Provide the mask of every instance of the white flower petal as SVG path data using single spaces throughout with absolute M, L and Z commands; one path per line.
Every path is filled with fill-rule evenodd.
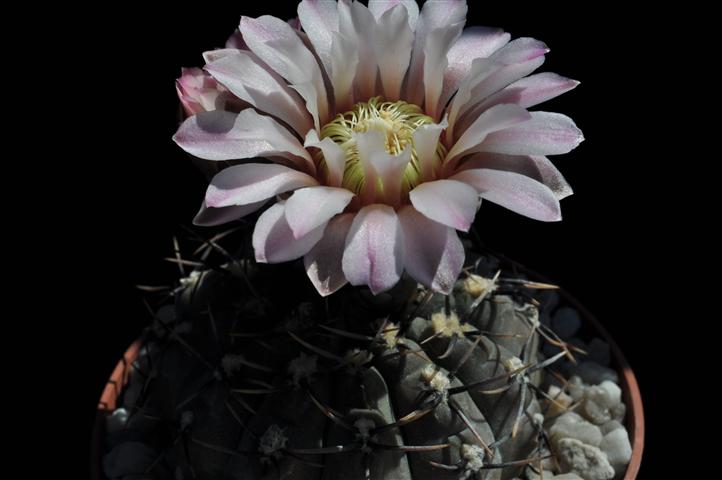
M 443 28 L 439 28 L 429 32 L 424 49 L 425 60 L 424 61 L 423 78 L 425 90 L 425 107 L 426 113 L 436 120 L 440 114 L 439 105 L 444 83 L 444 72 L 446 71 L 448 63 L 447 54 L 452 45 L 456 42 L 460 35 L 464 25 L 463 20 Z
M 462 28 L 468 8 L 465 0 L 427 0 L 422 8 L 417 25 L 412 55 L 409 68 L 405 99 L 410 103 L 421 105 L 426 95 L 424 82 L 426 58 L 425 53 L 427 46 L 427 38 L 434 30 L 443 29 L 455 31 L 460 23 Z M 439 66 L 430 64 L 429 68 L 437 67 Z M 436 36 L 444 37 L 439 31 Z M 443 68 L 439 72 L 443 76 Z
M 315 166 L 310 156 L 297 139 L 284 127 L 270 117 L 262 115 L 251 109 L 247 109 L 237 114 L 232 112 L 222 111 L 201 112 L 185 120 L 173 137 L 174 141 L 187 152 L 197 157 L 209 160 L 228 160 L 261 157 L 282 157 L 290 164 L 309 173 L 315 173 Z
M 275 195 L 300 188 L 317 185 L 316 179 L 306 174 L 281 165 L 273 164 L 257 164 L 252 163 L 231 166 L 216 174 L 211 181 L 206 194 L 205 201 L 208 206 L 216 208 L 237 205 L 245 205 L 267 199 Z
M 548 158 L 541 156 L 516 156 L 482 152 L 472 156 L 459 166 L 458 171 L 480 168 L 508 171 L 527 176 L 542 183 L 552 190 L 559 201 L 573 194 L 573 190 L 561 173 Z
M 297 86 L 304 86 L 300 93 L 306 102 L 306 107 L 313 117 L 317 131 L 328 119 L 329 109 L 327 95 L 320 67 L 312 53 L 308 50 L 295 30 L 287 23 L 277 18 L 270 16 L 264 16 L 254 19 L 245 16 L 241 18 L 240 29 L 244 39 L 252 51 L 262 60 L 290 83 Z M 314 95 L 310 95 L 310 89 L 305 85 L 310 85 Z
M 388 10 L 377 20 L 378 24 L 376 29 L 375 42 L 375 54 L 379 70 L 380 77 L 385 99 L 391 101 L 397 101 L 400 97 L 402 85 L 409 63 L 414 35 L 408 23 L 408 15 L 406 7 L 400 4 Z
M 359 159 L 364 170 L 365 184 L 360 196 L 363 203 L 368 204 L 377 201 L 382 201 L 388 205 L 397 206 L 400 201 L 400 196 L 403 174 L 406 167 L 411 158 L 411 149 L 409 145 L 398 155 L 392 155 L 385 150 L 385 135 L 378 130 L 370 130 L 367 132 L 357 133 L 353 135 L 357 143 Z M 379 182 L 381 187 L 378 191 Z
M 359 161 L 363 170 L 364 180 L 364 186 L 360 193 L 360 197 L 362 204 L 369 204 L 376 201 L 377 192 L 378 174 L 374 166 L 373 158 L 385 151 L 384 145 L 385 139 L 384 135 L 380 131 L 374 130 L 370 130 L 366 132 L 356 133 L 352 136 L 356 142 L 357 146 Z
M 516 81 L 495 94 L 492 95 L 479 105 L 478 109 L 483 110 L 498 104 L 509 103 L 517 104 L 525 108 L 530 108 L 551 99 L 575 88 L 580 82 L 572 80 L 550 72 L 545 72 L 526 77 Z
M 367 100 L 375 94 L 377 71 L 377 65 L 374 46 L 375 42 L 376 22 L 373 16 L 366 6 L 357 1 L 350 3 L 346 0 L 338 2 L 339 22 L 339 34 L 350 41 L 357 52 L 358 60 L 354 77 L 354 92 L 357 99 Z M 334 70 L 337 64 L 334 63 Z
M 279 263 L 296 259 L 307 254 L 322 237 L 326 224 L 321 225 L 301 238 L 295 238 L 291 229 L 286 220 L 285 211 L 285 201 L 279 201 L 266 210 L 259 218 L 255 226 L 252 239 L 256 260 L 263 263 Z
M 330 220 L 321 239 L 304 257 L 304 262 L 307 274 L 320 295 L 325 296 L 330 295 L 348 283 L 342 268 L 342 261 L 347 235 L 356 214 L 340 214 Z
M 369 0 L 368 7 L 371 12 L 377 20 L 388 10 L 398 5 L 402 5 L 406 8 L 409 27 L 410 27 L 413 32 L 416 28 L 419 16 L 419 9 L 415 0 Z
M 409 193 L 411 203 L 417 210 L 430 219 L 458 230 L 467 231 L 473 221 L 480 202 L 479 196 L 476 190 L 465 183 L 454 180 L 444 179 L 420 184 Z
M 569 117 L 558 113 L 546 112 L 531 112 L 532 119 L 527 122 L 496 132 L 489 134 L 479 147 L 479 151 L 516 155 L 550 155 L 567 153 L 578 146 L 584 139 L 581 131 Z
M 449 108 L 449 136 L 456 140 L 465 130 L 483 111 L 476 107 L 489 96 L 532 72 L 544 62 L 544 54 L 548 52 L 546 45 L 536 40 L 528 38 L 519 38 L 509 43 L 500 49 L 487 59 L 475 59 L 467 77 L 462 80 L 457 94 L 453 99 Z
M 226 48 L 222 49 L 217 49 L 208 51 L 201 53 L 205 63 L 208 64 L 212 63 L 228 56 L 236 55 L 243 50 L 232 48 Z M 249 53 L 246 50 L 245 53 Z
M 229 89 L 233 94 L 249 103 L 259 110 L 274 116 L 287 123 L 300 135 L 305 135 L 313 126 L 313 121 L 310 115 L 304 108 L 302 98 L 286 85 L 285 81 L 277 74 L 261 64 L 260 60 L 251 52 L 237 51 L 233 54 L 227 55 L 205 66 L 206 70 L 217 80 Z
M 395 210 L 387 205 L 374 204 L 363 207 L 356 215 L 347 236 L 342 261 L 342 270 L 351 285 L 367 285 L 374 294 L 390 289 L 399 281 L 403 270 L 404 257 L 402 231 Z
M 420 168 L 422 181 L 429 181 L 435 177 L 441 165 L 436 156 L 436 151 L 439 138 L 442 132 L 449 124 L 445 118 L 438 124 L 429 124 L 418 127 L 413 134 L 413 142 L 417 155 L 418 161 Z
M 472 61 L 477 58 L 487 58 L 509 42 L 511 36 L 502 29 L 479 26 L 474 26 L 465 29 L 459 38 L 449 50 L 447 54 L 448 66 L 444 74 L 444 86 L 438 108 L 443 108 L 451 97 L 457 90 L 462 80 L 470 72 Z
M 484 199 L 500 205 L 522 215 L 541 221 L 561 221 L 561 212 L 558 198 L 547 186 L 525 175 L 507 171 L 484 169 L 469 169 L 454 175 L 451 179 L 467 183 L 477 189 Z
M 224 207 L 218 208 L 208 207 L 204 200 L 200 209 L 193 220 L 193 224 L 199 226 L 215 226 L 230 222 L 241 218 L 260 209 L 266 203 L 266 199 L 261 201 L 245 205 Z
M 319 226 L 326 223 L 337 214 L 342 212 L 355 195 L 347 189 L 322 186 L 315 186 L 296 190 L 286 202 L 286 218 L 296 238 L 300 238 Z
M 333 33 L 338 31 L 338 14 L 336 2 L 324 0 L 303 0 L 299 3 L 297 11 L 300 22 L 315 50 L 322 62 L 327 72 L 331 73 L 331 49 Z
M 470 127 L 463 134 L 448 153 L 446 159 L 445 171 L 452 171 L 458 160 L 462 155 L 479 151 L 485 139 L 490 133 L 506 129 L 517 124 L 529 121 L 533 116 L 523 108 L 512 104 L 497 105 L 482 113 Z
M 454 229 L 429 219 L 411 206 L 405 206 L 397 213 L 403 229 L 404 247 L 404 269 L 417 281 L 436 291 L 446 294 L 450 293 L 463 266 L 465 257 L 464 249 L 457 233 Z
M 310 130 L 305 137 L 304 147 L 315 147 L 321 149 L 328 172 L 327 184 L 333 187 L 337 187 L 341 186 L 345 167 L 346 155 L 342 148 L 332 140 L 327 137 L 320 141 L 316 130 Z
M 353 90 L 353 85 L 359 63 L 359 53 L 355 41 L 355 34 L 352 38 L 346 35 L 339 33 L 334 33 L 332 41 L 331 56 L 331 82 L 333 87 L 336 111 L 341 112 L 348 111 L 355 102 L 355 96 Z

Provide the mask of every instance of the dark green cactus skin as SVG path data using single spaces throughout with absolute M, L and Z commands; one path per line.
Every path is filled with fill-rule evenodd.
M 172 306 L 161 307 L 144 336 L 145 347 L 123 401 L 131 416 L 124 430 L 109 435 L 110 446 L 129 440 L 145 442 L 156 454 L 154 463 L 142 466 L 133 479 L 194 479 L 244 480 L 259 479 L 328 480 L 396 479 L 401 480 L 506 479 L 518 476 L 526 463 L 537 460 L 545 446 L 537 415 L 542 410 L 534 392 L 541 372 L 531 373 L 538 360 L 538 312 L 514 284 L 480 291 L 469 289 L 463 274 L 451 296 L 432 294 L 408 281 L 377 297 L 350 286 L 325 300 L 298 285 L 306 285 L 294 269 L 247 265 L 242 268 L 223 267 L 202 271 L 174 291 Z M 308 368 L 289 368 L 294 361 Z

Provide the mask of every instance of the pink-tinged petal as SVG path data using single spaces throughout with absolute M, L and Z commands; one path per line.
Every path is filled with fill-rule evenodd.
M 319 90 L 313 81 L 306 82 L 292 84 L 288 86 L 297 92 L 306 102 L 306 108 L 314 119 L 315 128 L 320 131 L 319 125 L 323 125 L 325 122 L 326 114 L 322 115 L 317 107 L 318 103 L 320 99 L 319 94 Z M 326 92 L 321 93 L 325 96 Z
M 287 222 L 285 214 L 285 201 L 279 201 L 266 210 L 258 219 L 252 237 L 252 243 L 254 248 L 256 260 L 262 263 L 280 263 L 300 258 L 309 252 L 323 236 L 326 224 L 321 225 L 301 238 L 295 238 L 291 229 Z
M 250 108 L 237 114 L 223 111 L 202 112 L 186 119 L 172 139 L 185 151 L 197 157 L 209 160 L 228 160 L 261 157 L 281 157 L 301 169 L 314 173 L 315 166 L 310 156 L 297 139 L 284 127 L 270 117 L 261 115 Z
M 400 196 L 404 171 L 411 159 L 412 149 L 409 144 L 399 155 L 393 155 L 382 149 L 374 153 L 371 158 L 372 165 L 380 181 L 381 185 L 384 203 L 393 206 L 398 206 L 401 200 Z
M 422 181 L 429 181 L 435 177 L 441 165 L 436 155 L 437 145 L 441 132 L 449 125 L 445 117 L 439 124 L 429 124 L 418 127 L 413 134 L 413 144 L 416 151 L 421 174 Z
M 415 39 L 409 68 L 405 100 L 416 105 L 421 105 L 426 95 L 424 81 L 426 60 L 425 52 L 429 35 L 436 29 L 450 29 L 455 31 L 459 26 L 463 27 L 468 9 L 465 0 L 428 0 L 424 4 L 420 13 L 415 35 Z M 439 73 L 443 76 L 443 68 Z M 428 68 L 432 67 L 431 62 Z
M 402 5 L 407 11 L 408 24 L 412 31 L 415 31 L 419 16 L 419 9 L 415 0 L 369 0 L 368 5 L 369 9 L 376 19 L 377 21 L 382 17 L 384 13 L 398 5 Z
M 435 291 L 447 294 L 451 292 L 464 264 L 465 252 L 457 233 L 454 229 L 429 219 L 410 206 L 406 206 L 399 211 L 398 215 L 403 231 L 405 257 L 404 268 L 414 279 Z
M 446 143 L 447 147 L 452 146 L 455 140 L 454 129 L 457 119 L 465 110 L 472 96 L 474 88 L 485 78 L 489 76 L 495 67 L 494 63 L 490 59 L 484 58 L 477 58 L 472 61 L 470 69 L 467 75 L 462 80 L 457 91 L 446 110 L 449 124 L 446 135 Z
M 304 256 L 304 262 L 307 274 L 320 295 L 325 296 L 330 295 L 348 283 L 342 268 L 342 261 L 347 235 L 356 214 L 349 213 L 336 216 L 329 222 L 320 241 Z
M 481 168 L 508 171 L 527 176 L 544 184 L 553 191 L 559 201 L 573 194 L 573 190 L 561 173 L 548 158 L 541 156 L 517 156 L 489 153 L 479 153 L 463 161 L 457 171 Z
M 464 30 L 460 38 L 451 48 L 448 54 L 449 62 L 457 68 L 462 64 L 465 65 L 464 69 L 468 72 L 471 65 L 471 61 L 476 58 L 485 58 L 489 57 L 509 42 L 511 35 L 499 28 L 480 26 L 472 26 Z
M 517 104 L 525 108 L 529 108 L 551 99 L 575 88 L 580 82 L 572 80 L 550 72 L 544 72 L 520 79 L 490 97 L 479 105 L 479 109 L 486 109 L 494 105 L 508 103 L 512 103 Z
M 331 72 L 330 77 L 333 88 L 336 110 L 341 112 L 348 111 L 355 102 L 355 96 L 353 90 L 353 86 L 354 80 L 359 63 L 359 52 L 356 46 L 354 39 L 347 35 L 339 33 L 335 33 L 332 40 L 331 57 Z
M 260 209 L 266 203 L 266 199 L 261 201 L 246 205 L 224 207 L 218 208 L 208 207 L 204 200 L 199 211 L 193 220 L 193 224 L 199 226 L 214 226 L 226 223 L 239 219 Z
M 433 30 L 427 35 L 426 42 L 424 49 L 424 59 L 423 77 L 425 92 L 425 110 L 433 119 L 438 119 L 440 115 L 439 104 L 443 89 L 444 75 L 448 64 L 447 53 L 460 36 L 464 25 L 463 20 L 446 27 Z
M 217 49 L 204 52 L 202 54 L 205 64 L 209 64 L 225 57 L 235 55 L 242 51 L 241 50 L 230 48 L 223 49 Z M 247 51 L 243 53 L 248 53 Z
M 229 110 L 232 108 L 227 108 L 234 100 L 240 102 L 222 86 L 202 70 L 198 68 L 182 68 L 181 77 L 176 80 L 176 90 L 186 115 L 190 116 L 200 112 L 219 110 Z
M 388 205 L 397 206 L 401 200 L 400 196 L 403 176 L 405 169 L 411 158 L 412 149 L 408 145 L 399 155 L 393 155 L 387 152 L 385 148 L 386 140 L 384 134 L 376 130 L 369 130 L 368 132 L 356 133 L 353 137 L 357 143 L 359 160 L 364 171 L 365 183 L 360 196 L 363 203 L 368 204 L 377 201 L 382 201 Z
M 225 44 L 225 49 L 247 50 L 249 49 L 247 44 L 246 44 L 240 31 L 236 30 L 227 40 Z
M 300 32 L 301 28 L 302 28 L 300 20 L 297 16 L 293 18 L 286 20 L 288 24 L 291 28 Z
M 341 186 L 345 167 L 346 155 L 342 148 L 336 142 L 327 137 L 320 141 L 316 130 L 310 130 L 305 137 L 304 147 L 314 147 L 319 148 L 322 152 L 328 173 L 327 174 L 326 182 L 329 186 L 336 187 Z
M 402 232 L 397 215 L 390 206 L 378 204 L 372 204 L 364 207 L 356 214 L 345 241 L 345 247 L 342 260 L 342 270 L 351 285 L 367 285 L 373 294 L 377 294 L 393 287 L 399 280 L 403 271 L 404 254 Z
M 290 83 L 297 86 L 310 85 L 314 95 L 309 95 L 310 88 L 306 88 L 300 93 L 306 102 L 306 107 L 313 117 L 317 129 L 327 121 L 329 109 L 327 95 L 320 67 L 311 51 L 306 47 L 296 31 L 285 22 L 277 18 L 269 16 L 262 16 L 256 19 L 243 16 L 241 20 L 240 29 L 244 39 L 250 48 L 259 58 Z
M 379 19 L 375 35 L 375 54 L 385 99 L 393 102 L 400 98 L 402 84 L 408 68 L 414 36 L 408 22 L 408 16 L 407 9 L 402 5 L 398 5 L 386 11 Z
M 465 28 L 458 40 L 452 46 L 447 54 L 448 66 L 444 74 L 444 87 L 438 108 L 443 108 L 451 97 L 455 93 L 464 77 L 468 74 L 471 68 L 472 61 L 477 58 L 487 58 L 509 42 L 511 36 L 501 29 L 479 26 Z
M 465 183 L 454 180 L 444 179 L 420 184 L 409 193 L 410 200 L 415 209 L 430 219 L 458 230 L 468 231 L 478 209 L 480 202 L 479 196 L 476 190 Z
M 523 108 L 512 104 L 504 104 L 495 106 L 481 114 L 476 120 L 463 134 L 448 153 L 445 160 L 446 163 L 445 168 L 447 172 L 453 170 L 458 160 L 462 155 L 479 151 L 484 142 L 485 138 L 493 132 L 502 131 L 515 125 L 530 121 L 532 117 L 530 113 Z
M 375 47 L 376 21 L 366 6 L 357 1 L 352 3 L 343 0 L 338 3 L 339 23 L 339 32 L 340 36 L 347 39 L 353 44 L 358 56 L 358 61 L 354 76 L 354 89 L 358 98 L 364 101 L 376 94 L 375 90 L 377 73 L 377 64 L 375 56 Z M 336 69 L 336 63 L 332 68 Z
M 479 151 L 516 155 L 550 155 L 567 153 L 578 146 L 584 139 L 582 133 L 570 118 L 562 114 L 547 112 L 531 112 L 532 120 L 488 135 L 480 147 Z
M 454 139 L 458 138 L 473 121 L 484 111 L 477 108 L 486 98 L 517 80 L 529 74 L 543 64 L 548 49 L 544 43 L 530 38 L 519 38 L 509 43 L 500 49 L 487 59 L 474 59 L 469 73 L 459 86 L 459 91 L 452 101 L 449 110 L 449 134 Z
M 524 63 L 528 61 L 536 59 L 544 55 L 550 51 L 547 45 L 540 41 L 529 37 L 522 37 L 514 40 L 497 51 L 493 56 L 494 60 L 505 65 L 510 65 Z
M 359 160 L 362 168 L 364 179 L 364 184 L 360 193 L 360 197 L 362 204 L 369 204 L 375 202 L 378 196 L 377 188 L 378 180 L 378 174 L 374 166 L 373 158 L 386 150 L 384 147 L 385 139 L 384 134 L 376 130 L 370 130 L 366 132 L 354 133 L 353 137 L 356 142 Z
M 541 221 L 561 221 L 561 213 L 559 201 L 554 193 L 545 185 L 527 176 L 512 172 L 487 169 L 469 169 L 461 172 L 450 178 L 458 181 L 467 183 L 478 190 L 482 198 L 502 206 L 522 215 Z
M 331 72 L 331 49 L 333 33 L 338 31 L 338 11 L 336 2 L 332 2 L 321 0 L 303 0 L 298 6 L 297 10 L 300 23 L 324 66 L 327 72 Z
M 342 212 L 355 195 L 347 189 L 322 186 L 297 189 L 286 202 L 286 218 L 296 238 L 303 237 L 310 231 L 327 222 L 337 214 Z
M 237 51 L 233 54 L 227 55 L 209 64 L 205 68 L 215 79 L 221 83 L 237 96 L 261 111 L 270 114 L 289 124 L 299 135 L 305 135 L 313 126 L 313 121 L 309 113 L 305 110 L 302 98 L 297 93 L 287 86 L 284 80 L 277 74 L 263 65 L 257 57 L 250 52 Z
M 232 165 L 218 173 L 211 181 L 206 193 L 205 201 L 208 206 L 216 208 L 237 205 L 245 205 L 267 199 L 275 195 L 304 187 L 317 185 L 317 180 L 306 174 L 281 165 L 273 164 L 251 164 Z

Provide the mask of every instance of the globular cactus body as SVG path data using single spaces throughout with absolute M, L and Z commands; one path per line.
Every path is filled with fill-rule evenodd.
M 405 281 L 389 293 L 376 296 L 350 288 L 328 300 L 287 288 L 276 280 L 292 269 L 269 271 L 246 264 L 196 272 L 174 291 L 174 305 L 161 307 L 145 337 L 145 347 L 125 399 L 131 417 L 123 430 L 111 436 L 111 442 L 142 441 L 155 453 L 155 460 L 139 466 L 139 476 L 125 478 L 337 480 L 396 479 L 400 480 L 475 479 L 500 480 L 519 476 L 527 464 L 539 464 L 549 452 L 542 429 L 542 407 L 537 399 L 542 367 L 539 358 L 538 309 L 518 291 L 517 284 L 473 274 L 462 277 L 449 297 L 435 293 Z

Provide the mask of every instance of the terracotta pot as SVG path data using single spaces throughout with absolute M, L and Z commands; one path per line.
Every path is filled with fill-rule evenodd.
M 132 343 L 114 369 L 104 389 L 100 398 L 94 426 L 91 439 L 91 480 L 105 480 L 101 465 L 103 450 L 105 431 L 106 417 L 114 411 L 117 407 L 117 400 L 129 380 L 131 368 L 131 364 L 137 359 L 141 348 L 141 341 L 137 340 Z
M 561 291 L 562 297 L 579 311 L 583 318 L 598 334 L 604 340 L 610 345 L 613 361 L 613 367 L 618 371 L 623 396 L 623 400 L 627 407 L 627 411 L 625 424 L 630 437 L 632 448 L 632 456 L 623 480 L 635 480 L 640 468 L 644 445 L 644 418 L 643 405 L 639 388 L 635 375 L 620 349 L 599 321 L 579 302 L 565 291 Z
M 619 374 L 624 401 L 627 407 L 626 427 L 631 439 L 632 456 L 623 480 L 635 480 L 640 468 L 644 444 L 644 420 L 643 407 L 640 391 L 634 374 L 620 349 L 599 321 L 578 301 L 565 290 L 559 289 L 560 294 L 566 301 L 577 309 L 588 327 L 595 331 L 597 335 L 609 343 L 613 359 L 612 364 Z M 124 387 L 128 382 L 132 362 L 137 358 L 141 347 L 141 340 L 136 340 L 128 349 L 114 370 L 101 396 L 92 438 L 91 453 L 91 480 L 105 480 L 101 467 L 101 462 L 105 424 L 105 419 L 116 407 L 117 400 Z M 539 281 L 552 282 L 530 270 L 517 265 Z

